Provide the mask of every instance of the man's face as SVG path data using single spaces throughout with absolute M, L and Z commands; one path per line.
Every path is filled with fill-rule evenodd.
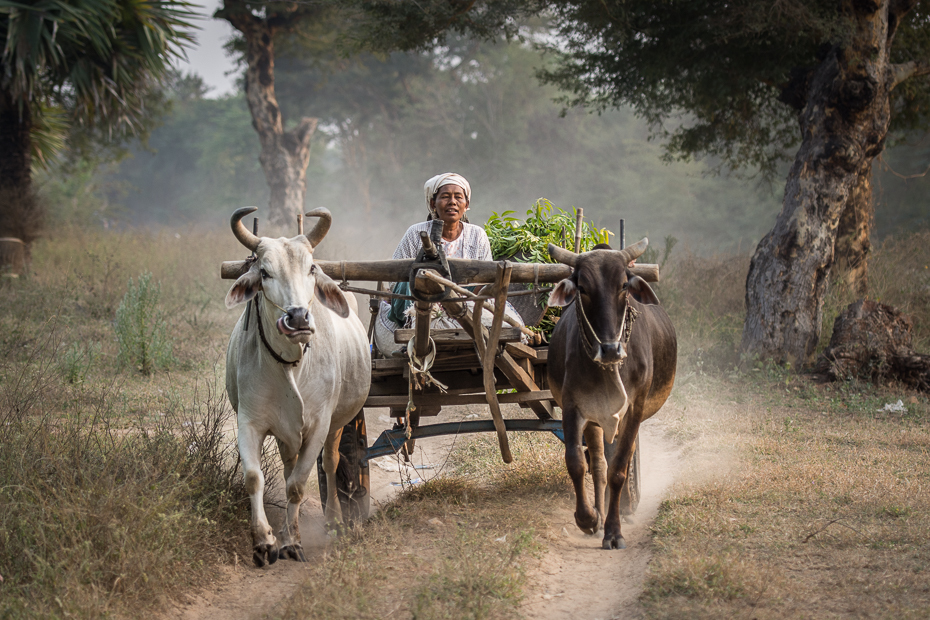
M 457 185 L 448 184 L 441 187 L 438 192 L 432 203 L 434 211 L 439 219 L 446 224 L 454 224 L 461 220 L 464 215 L 468 205 L 464 189 Z

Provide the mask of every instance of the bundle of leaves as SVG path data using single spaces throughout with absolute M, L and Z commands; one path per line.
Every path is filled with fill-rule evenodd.
M 514 211 L 506 211 L 500 214 L 492 213 L 485 225 L 494 260 L 506 259 L 518 262 L 553 263 L 547 249 L 549 243 L 568 249 L 574 249 L 577 210 L 573 207 L 571 213 L 554 206 L 546 198 L 539 198 L 526 213 L 527 218 L 522 221 L 512 215 Z M 606 229 L 597 227 L 586 221 L 582 223 L 580 251 L 588 251 L 600 243 L 609 243 L 609 237 L 612 233 Z M 560 313 L 561 308 L 547 308 L 543 317 L 533 329 L 542 332 L 548 341 Z M 545 303 L 546 297 L 536 299 L 539 304 Z
M 573 249 L 577 214 L 577 210 L 573 206 L 571 214 L 553 205 L 550 201 L 540 197 L 526 213 L 528 217 L 524 221 L 512 216 L 513 211 L 506 211 L 501 214 L 492 213 L 484 227 L 489 239 L 494 260 L 506 259 L 524 262 L 550 263 L 554 262 L 549 256 L 547 248 L 549 243 L 568 249 Z M 588 222 L 583 222 L 582 228 L 581 251 L 589 250 L 599 243 L 609 243 L 610 230 L 595 227 Z

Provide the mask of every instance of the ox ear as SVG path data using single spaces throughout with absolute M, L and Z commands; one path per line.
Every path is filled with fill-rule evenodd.
M 661 305 L 653 290 L 645 280 L 638 276 L 634 276 L 628 280 L 628 289 L 632 294 L 635 300 L 646 305 Z
M 342 290 L 336 285 L 334 281 L 325 274 L 318 268 L 315 275 L 315 293 L 318 300 L 326 307 L 331 310 L 342 318 L 347 318 L 350 313 L 350 309 Z
M 231 309 L 237 305 L 246 302 L 250 300 L 262 289 L 260 271 L 257 267 L 254 267 L 238 278 L 229 291 L 225 299 L 225 304 L 227 309 Z
M 563 279 L 556 285 L 550 294 L 548 305 L 554 307 L 563 307 L 569 304 L 575 298 L 576 288 L 573 282 L 569 279 Z

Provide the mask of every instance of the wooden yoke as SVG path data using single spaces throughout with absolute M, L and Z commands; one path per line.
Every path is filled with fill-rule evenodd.
M 405 281 L 409 278 L 410 270 L 416 259 L 398 259 L 375 261 L 334 261 L 316 260 L 315 264 L 328 276 L 338 281 L 345 279 L 351 281 L 392 282 Z M 511 283 L 554 283 L 571 276 L 571 267 L 561 264 L 512 263 Z M 453 280 L 459 284 L 486 283 L 494 282 L 497 268 L 496 262 L 449 258 L 448 263 L 454 276 Z M 226 279 L 236 279 L 245 273 L 252 264 L 247 260 L 224 261 L 221 266 L 221 278 Z M 655 264 L 637 264 L 630 268 L 631 273 L 640 277 L 648 282 L 659 282 L 659 266 Z

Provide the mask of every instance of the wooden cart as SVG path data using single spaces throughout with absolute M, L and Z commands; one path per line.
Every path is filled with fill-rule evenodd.
M 372 326 L 381 300 L 402 297 L 381 289 L 384 282 L 408 281 L 416 314 L 416 329 L 397 329 L 394 340 L 407 346 L 407 357 L 382 358 L 373 353 L 370 393 L 362 410 L 344 429 L 340 446 L 341 463 L 337 483 L 344 518 L 348 523 L 365 521 L 370 511 L 369 458 L 398 453 L 411 454 L 415 440 L 450 434 L 496 432 L 503 461 L 513 461 L 506 433 L 517 431 L 549 431 L 564 441 L 561 422 L 554 414 L 552 393 L 548 390 L 546 368 L 548 345 L 521 344 L 522 329 L 508 324 L 504 311 L 507 300 L 526 295 L 538 300 L 549 290 L 547 286 L 570 276 L 571 268 L 561 264 L 523 263 L 446 259 L 440 241 L 441 225 L 436 225 L 430 235 L 421 232 L 422 247 L 416 259 L 373 261 L 316 261 L 317 267 L 339 283 L 343 291 L 369 294 Z M 445 406 L 487 403 L 493 419 L 424 424 L 424 418 L 436 417 Z M 396 422 L 393 429 L 384 431 L 369 447 L 365 422 L 365 408 L 388 407 Z M 428 318 L 432 304 L 438 304 L 462 326 L 458 329 L 430 330 Z M 627 480 L 634 510 L 639 500 L 639 454 L 636 450 Z M 500 404 L 515 403 L 534 415 L 519 419 L 502 419 Z M 223 262 L 222 277 L 236 278 L 249 268 L 247 261 Z M 657 265 L 636 265 L 633 272 L 650 281 L 658 280 Z M 326 508 L 326 476 L 319 474 L 320 494 Z M 357 288 L 355 282 L 379 283 L 376 289 Z M 490 312 L 491 326 L 485 326 L 476 318 Z M 606 445 L 607 458 L 612 455 L 612 445 Z M 474 303 L 470 311 L 465 301 Z

